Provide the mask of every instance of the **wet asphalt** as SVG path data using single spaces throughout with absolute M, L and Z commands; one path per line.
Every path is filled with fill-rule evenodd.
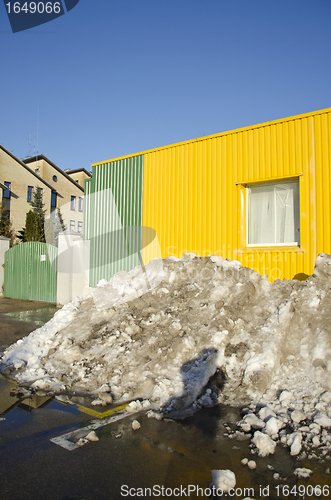
M 52 439 L 77 430 L 83 430 L 94 422 L 104 422 L 116 407 L 94 407 L 88 398 L 71 398 L 71 405 L 46 396 L 35 396 L 28 398 L 17 397 L 15 382 L 1 375 L 0 384 L 0 500 L 116 500 L 127 498 L 208 498 L 208 487 L 212 477 L 212 469 L 230 469 L 237 475 L 236 495 L 223 498 L 308 498 L 331 498 L 331 486 L 329 496 L 322 495 L 288 496 L 286 487 L 331 485 L 331 478 L 327 471 L 331 463 L 301 462 L 290 456 L 288 450 L 278 445 L 273 456 L 263 458 L 251 454 L 250 440 L 231 439 L 228 435 L 229 431 L 236 430 L 236 423 L 240 418 L 239 409 L 222 406 L 202 410 L 193 416 L 181 421 L 148 419 L 144 412 L 126 416 L 121 420 L 95 429 L 100 441 L 90 442 L 71 451 L 53 443 Z M 0 344 L 3 349 L 50 319 L 56 310 L 54 305 L 8 299 L 0 299 Z M 314 472 L 310 479 L 298 480 L 293 474 L 295 467 L 310 467 Z M 240 463 L 243 458 L 255 459 L 257 466 L 254 471 Z M 134 431 L 131 424 L 135 418 L 141 425 L 140 429 Z M 275 473 L 279 474 L 280 478 L 274 479 Z

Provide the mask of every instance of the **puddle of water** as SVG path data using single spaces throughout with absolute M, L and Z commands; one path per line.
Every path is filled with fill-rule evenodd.
M 15 395 L 15 390 L 17 386 L 16 382 L 1 374 L 0 375 L 0 417 L 5 417 L 10 414 L 10 420 L 13 422 L 17 420 L 22 421 L 21 412 L 27 414 L 27 418 L 30 413 L 34 411 L 41 410 L 46 407 L 49 409 L 56 410 L 72 414 L 73 415 L 82 415 L 83 412 L 79 410 L 79 405 L 67 403 L 59 401 L 53 397 L 46 396 L 42 396 L 35 394 L 27 398 L 20 398 Z
M 4 312 L 0 313 L 1 330 L 0 339 L 0 356 L 5 350 L 5 349 L 18 340 L 30 334 L 31 332 L 47 323 L 54 315 L 58 309 L 55 305 L 43 308 L 24 310 L 26 311 Z
M 41 327 L 51 319 L 59 308 L 55 306 L 51 306 L 44 308 L 36 309 L 21 311 L 2 313 L 2 315 L 24 323 L 32 323 L 36 325 L 36 327 Z
M 239 409 L 220 406 L 209 409 L 205 409 L 182 421 L 148 419 L 145 414 L 131 415 L 120 421 L 95 430 L 100 440 L 73 451 L 58 451 L 56 446 L 48 448 L 50 453 L 59 454 L 66 460 L 77 460 L 78 455 L 89 458 L 102 491 L 107 492 L 109 487 L 107 481 L 108 475 L 111 480 L 114 495 L 106 497 L 113 499 L 120 498 L 121 485 L 125 484 L 135 488 L 142 487 L 152 488 L 156 484 L 172 489 L 192 485 L 207 488 L 212 478 L 210 473 L 214 469 L 230 469 L 236 474 L 238 493 L 230 498 L 242 499 L 248 496 L 255 499 L 268 498 L 274 500 L 290 498 L 329 498 L 329 495 L 314 495 L 316 486 L 327 487 L 331 481 L 331 476 L 325 473 L 331 462 L 322 463 L 317 460 L 298 461 L 296 457 L 291 457 L 288 449 L 278 443 L 275 454 L 263 458 L 251 453 L 250 440 L 240 441 L 226 436 L 229 429 L 235 430 L 239 415 Z M 48 443 L 50 429 L 56 429 L 59 436 L 73 429 L 73 424 L 69 422 L 70 415 L 78 417 L 76 428 L 87 425 L 87 416 L 81 413 L 75 405 L 65 405 L 57 400 L 44 398 L 40 400 L 21 402 L 5 415 L 6 420 L 0 422 L 0 431 L 9 433 L 8 442 L 28 438 L 35 434 L 40 441 L 43 432 L 43 440 Z M 308 479 L 299 479 L 292 474 L 296 467 L 306 467 L 314 472 Z M 256 461 L 256 469 L 252 470 L 240 463 L 243 458 Z M 133 431 L 131 425 L 135 418 L 142 424 L 138 431 Z M 297 494 L 288 495 L 287 487 L 296 488 Z M 192 491 L 190 498 L 208 498 L 204 495 L 197 495 Z M 299 491 L 309 492 L 300 496 Z M 112 466 L 111 474 L 108 469 L 111 462 Z M 159 498 L 170 498 L 167 494 Z M 280 477 L 273 477 L 276 472 Z

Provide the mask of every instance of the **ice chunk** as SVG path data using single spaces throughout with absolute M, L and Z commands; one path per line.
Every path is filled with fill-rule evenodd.
M 307 478 L 311 475 L 313 471 L 311 469 L 305 468 L 297 468 L 294 470 L 294 474 L 300 478 Z
M 276 435 L 277 435 L 279 431 L 285 424 L 280 420 L 274 417 L 270 417 L 270 418 L 271 419 L 267 420 L 266 427 L 265 429 L 267 434 L 271 436 Z
M 132 423 L 132 429 L 135 430 L 136 430 L 140 429 L 141 425 L 137 420 L 133 420 Z
M 136 401 L 132 401 L 126 408 L 127 413 L 134 413 L 139 411 L 143 409 L 141 402 L 138 400 Z
M 98 393 L 98 396 L 101 401 L 107 404 L 111 404 L 113 402 L 113 398 L 111 394 L 106 392 L 102 392 Z
M 323 393 L 320 398 L 321 400 L 322 401 L 327 403 L 331 403 L 331 393 L 327 391 Z
M 291 449 L 290 453 L 293 457 L 299 454 L 301 450 L 302 446 L 302 433 L 300 432 L 295 432 L 287 436 L 287 444 Z
M 243 420 L 246 425 L 249 425 L 249 429 L 247 430 L 250 430 L 250 428 L 260 430 L 264 428 L 266 424 L 254 414 L 248 414 L 244 416 Z M 244 429 L 244 426 L 243 428 L 245 431 L 247 427 Z
M 318 279 L 321 280 L 329 282 L 331 281 L 331 256 L 324 253 L 320 253 L 317 257 L 316 259 L 313 276 Z
M 80 438 L 76 443 L 76 445 L 81 447 L 82 446 L 83 446 L 89 442 L 88 439 L 84 438 Z
M 85 438 L 89 441 L 94 442 L 100 441 L 99 440 L 99 439 L 96 433 L 94 432 L 96 431 L 90 431 L 86 436 Z
M 305 420 L 306 417 L 305 414 L 297 410 L 294 410 L 291 414 L 291 418 L 294 423 L 300 423 L 301 421 Z
M 260 418 L 264 421 L 269 417 L 272 416 L 272 417 L 276 417 L 276 415 L 271 409 L 267 407 L 263 407 L 258 413 Z
M 221 265 L 224 261 L 224 260 L 221 256 L 217 255 L 212 255 L 211 257 L 210 255 L 210 260 L 216 264 L 217 265 Z
M 255 431 L 252 441 L 258 449 L 258 455 L 264 457 L 275 452 L 276 444 L 269 436 L 259 431 Z
M 318 414 L 318 415 L 314 417 L 314 422 L 320 426 L 323 427 L 331 427 L 331 420 L 327 415 L 323 414 Z
M 286 401 L 288 402 L 292 400 L 293 398 L 293 393 L 287 390 L 283 390 L 280 395 L 279 397 L 279 401 L 281 402 Z
M 312 440 L 313 446 L 313 447 L 317 447 L 320 446 L 321 443 L 320 442 L 319 436 L 315 435 Z
M 225 493 L 229 492 L 229 491 L 235 487 L 236 483 L 236 479 L 235 475 L 231 470 L 227 469 L 225 470 L 212 470 L 212 478 L 211 487 L 215 486 L 215 488 L 220 489 Z

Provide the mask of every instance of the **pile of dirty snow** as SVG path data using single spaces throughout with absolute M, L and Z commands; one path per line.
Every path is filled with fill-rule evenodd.
M 288 445 L 293 455 L 300 454 L 304 442 L 328 450 L 331 440 L 324 430 L 331 426 L 331 345 L 331 257 L 324 254 L 318 256 L 313 276 L 304 281 L 286 280 L 273 283 L 236 261 L 223 260 L 220 256 L 200 257 L 186 253 L 182 258 L 155 259 L 147 265 L 128 272 L 121 271 L 108 282 L 103 279 L 89 297 L 77 299 L 57 312 L 52 320 L 6 350 L 1 361 L 1 371 L 36 390 L 89 392 L 99 401 L 121 401 L 141 398 L 157 405 L 164 413 L 179 415 L 188 409 L 194 410 L 220 402 L 235 405 L 248 405 L 239 433 L 252 432 L 253 442 L 261 456 L 274 452 L 274 443 L 279 440 Z M 285 426 L 294 432 L 286 434 Z

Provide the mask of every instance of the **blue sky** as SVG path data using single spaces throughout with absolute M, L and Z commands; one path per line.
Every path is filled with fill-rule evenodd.
M 3 1 L 0 7 L 1 77 L 0 143 L 21 159 L 36 152 L 37 117 L 39 108 L 39 129 L 38 152 L 44 154 L 61 168 L 90 168 L 91 163 L 203 136 L 284 117 L 331 107 L 331 0 L 325 0 L 95 0 L 80 0 L 78 5 L 62 17 L 34 29 L 12 34 Z

